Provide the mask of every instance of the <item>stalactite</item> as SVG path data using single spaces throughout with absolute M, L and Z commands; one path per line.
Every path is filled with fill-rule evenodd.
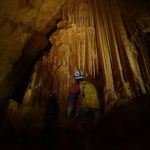
M 110 34 L 109 38 L 110 38 L 109 40 L 113 42 L 110 42 L 111 46 L 111 49 L 114 49 L 112 50 L 114 51 L 111 50 L 112 56 L 112 62 L 114 69 L 112 70 L 116 71 L 114 73 L 115 77 L 113 78 L 116 78 L 115 81 L 116 90 L 118 90 L 118 87 L 119 89 L 121 85 L 122 86 L 122 90 L 123 90 L 125 95 L 121 95 L 123 96 L 132 98 L 133 96 L 132 91 L 128 90 L 127 84 L 124 79 L 122 68 L 120 54 L 119 55 L 119 50 L 118 43 L 116 38 L 117 36 L 115 32 L 116 30 L 113 25 L 114 25 L 113 22 L 115 22 L 111 19 L 112 17 L 109 12 L 108 18 L 109 16 L 110 24 L 109 30 L 111 31 Z M 110 11 L 115 12 L 113 3 L 110 2 L 110 4 L 111 8 L 107 8 L 107 10 L 112 10 Z M 118 21 L 117 18 L 116 21 Z M 116 92 L 119 93 L 119 91 Z M 119 88 L 118 86 L 119 84 Z
M 138 24 L 134 23 L 130 24 L 130 26 L 132 26 L 133 33 L 131 35 L 130 41 L 131 39 L 131 41 L 135 46 L 139 53 L 138 54 L 138 59 L 137 59 L 138 61 L 141 73 L 144 83 L 145 87 L 147 84 L 149 87 L 150 83 L 150 75 L 149 77 L 150 71 L 149 72 L 150 68 L 150 64 L 147 51 L 146 50 L 145 42 L 143 38 L 143 33 L 140 33 L 138 28 Z
M 144 83 L 142 78 L 140 69 L 139 64 L 137 58 L 139 54 L 139 53 L 133 43 L 128 38 L 120 13 L 118 6 L 115 0 L 109 1 L 100 0 L 98 1 L 94 0 L 93 2 L 91 1 L 93 9 L 94 16 L 94 20 L 96 32 L 96 43 L 98 48 L 98 52 L 100 60 L 100 64 L 102 65 L 102 70 L 105 82 L 104 89 L 104 95 L 106 103 L 106 111 L 109 111 L 111 103 L 113 103 L 113 100 L 117 100 L 122 98 L 131 99 L 135 96 L 136 93 L 141 93 L 145 94 L 145 90 Z M 130 71 L 132 77 L 129 78 L 126 71 Z
M 137 59 L 138 53 L 134 45 L 127 36 L 126 30 L 123 23 L 120 15 L 119 12 L 116 11 L 118 19 L 118 22 L 115 23 L 118 24 L 118 28 L 121 34 L 121 37 L 123 41 L 123 44 L 125 48 L 126 53 L 128 57 L 128 60 L 130 64 L 130 66 L 132 70 L 135 83 L 135 85 L 138 84 L 140 88 L 139 91 L 141 91 L 143 94 L 146 93 L 142 77 L 141 78 L 141 73 L 139 67 L 139 65 Z M 117 8 L 116 9 L 117 11 Z
M 57 30 L 51 35 L 50 40 L 52 44 L 51 50 L 43 56 L 43 58 L 37 63 L 30 83 L 24 98 L 24 104 L 33 104 L 34 95 L 33 92 L 36 88 L 42 90 L 42 99 L 46 99 L 41 103 L 46 103 L 48 97 L 51 91 L 57 93 L 59 97 L 60 112 L 62 119 L 65 115 L 67 104 L 67 97 L 69 89 L 69 85 L 73 83 L 73 74 L 76 69 L 82 69 L 86 75 L 94 78 L 99 76 L 103 82 L 103 92 L 106 108 L 106 112 L 109 112 L 115 103 L 124 99 L 128 100 L 133 98 L 138 93 L 146 93 L 146 92 L 143 80 L 143 76 L 140 69 L 141 68 L 137 58 L 140 52 L 136 48 L 134 43 L 128 37 L 122 19 L 116 0 L 77 0 L 70 0 L 62 7 L 62 19 L 57 25 Z M 144 61 L 145 55 L 141 48 L 140 54 L 143 60 L 145 75 L 148 78 L 149 73 L 147 63 Z M 142 47 L 141 44 L 135 44 L 139 47 Z M 136 37 L 136 43 L 140 43 Z
M 85 73 L 94 77 L 98 71 L 98 64 L 97 49 L 95 41 L 95 33 L 93 15 L 92 13 L 91 15 L 92 9 L 90 5 L 88 5 L 89 0 L 85 1 L 79 0 L 75 1 L 73 0 L 69 0 L 67 4 L 63 6 L 63 16 L 62 20 L 59 24 L 59 25 L 63 24 L 64 19 L 68 22 L 66 26 L 59 29 L 51 36 L 50 40 L 53 45 L 52 49 L 49 54 L 50 64 L 54 64 L 51 67 L 51 75 L 53 79 L 52 87 L 52 91 L 54 91 L 59 94 L 59 101 L 61 108 L 61 112 L 65 112 L 69 87 L 69 86 L 73 81 L 73 73 L 76 69 L 80 69 L 84 71 Z
M 99 50 L 99 52 L 98 52 L 100 56 L 101 62 L 103 66 L 103 71 L 105 79 L 104 78 L 105 82 L 104 91 L 105 99 L 106 101 L 111 98 L 112 99 L 116 99 L 116 95 L 114 90 L 113 75 L 111 65 L 109 50 L 109 44 L 108 37 L 107 26 L 109 22 L 107 22 L 107 17 L 106 6 L 102 5 L 105 3 L 102 0 L 97 2 L 97 1 L 94 0 L 93 5 L 94 17 L 96 32 L 97 39 L 97 43 Z M 105 14 L 106 16 L 104 16 Z

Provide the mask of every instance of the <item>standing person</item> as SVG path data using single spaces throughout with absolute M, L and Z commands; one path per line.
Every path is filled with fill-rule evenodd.
M 44 130 L 44 134 L 47 136 L 49 136 L 53 131 L 55 127 L 56 121 L 57 123 L 58 115 L 58 108 L 59 110 L 58 105 L 58 101 L 57 103 L 58 99 L 58 95 L 56 93 L 52 93 L 51 92 L 50 97 L 48 104 L 46 115 L 46 125 Z
M 92 84 L 89 82 L 84 80 L 84 73 L 80 70 L 78 70 L 74 72 L 74 74 L 75 84 L 71 85 L 70 87 L 68 99 L 68 108 L 67 113 L 69 120 L 72 120 L 76 125 L 76 129 L 81 132 L 81 133 L 86 132 L 94 127 L 95 127 L 98 122 L 99 116 L 99 111 L 100 105 L 99 103 L 97 91 L 93 84 Z
M 50 95 L 50 99 L 48 105 L 48 111 L 47 109 L 48 122 L 51 124 L 57 123 L 56 122 L 58 118 L 58 101 L 57 103 L 58 99 L 58 95 L 55 93 L 51 93 Z

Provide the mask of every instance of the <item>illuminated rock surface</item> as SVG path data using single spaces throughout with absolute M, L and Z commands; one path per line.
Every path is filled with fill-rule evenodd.
M 62 13 L 62 17 L 60 21 L 57 25 L 57 30 L 51 35 L 50 39 L 52 46 L 50 52 L 44 55 L 41 61 L 38 62 L 35 70 L 35 74 L 39 74 L 35 78 L 37 81 L 33 87 L 33 89 L 37 86 L 43 87 L 43 92 L 47 92 L 44 97 L 46 98 L 50 91 L 58 93 L 61 112 L 65 113 L 67 101 L 67 97 L 69 86 L 73 81 L 73 72 L 78 68 L 84 71 L 88 79 L 88 77 L 93 79 L 98 78 L 97 82 L 103 81 L 103 87 L 98 87 L 98 91 L 102 91 L 104 100 L 106 105 L 106 112 L 109 112 L 115 102 L 124 103 L 140 94 L 146 94 L 148 89 L 146 89 L 149 84 L 149 61 L 145 47 L 142 47 L 144 41 L 139 40 L 140 37 L 131 34 L 131 39 L 127 34 L 127 30 L 123 21 L 123 16 L 121 16 L 121 11 L 118 4 L 115 1 L 109 2 L 101 0 L 99 2 L 87 0 L 88 1 L 78 1 L 70 0 L 67 4 L 63 6 Z M 135 24 L 134 31 L 137 27 L 137 24 Z
M 150 41 L 150 17 L 149 7 L 150 5 L 148 1 L 143 2 L 139 0 L 137 2 L 109 0 L 68 0 L 66 3 L 65 0 L 15 0 L 2 0 L 0 7 L 0 86 L 0 100 L 2 104 L 9 100 L 6 113 L 9 123 L 19 131 L 26 131 L 24 124 L 28 122 L 29 131 L 36 135 L 40 134 L 44 126 L 44 117 L 48 102 L 50 93 L 53 92 L 57 93 L 59 97 L 58 101 L 60 109 L 60 119 L 65 118 L 67 103 L 67 97 L 69 86 L 73 82 L 73 72 L 77 69 L 83 70 L 87 79 L 91 81 L 97 88 L 99 95 L 101 108 L 104 113 L 109 113 L 113 107 L 120 106 L 141 95 L 149 92 L 150 80 L 150 55 L 149 51 Z M 127 6 L 130 13 L 126 10 Z

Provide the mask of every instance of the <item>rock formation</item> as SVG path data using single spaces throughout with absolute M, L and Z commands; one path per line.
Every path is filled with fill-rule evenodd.
M 18 91 L 23 82 L 22 80 L 27 76 L 31 76 L 27 72 L 33 69 L 31 77 L 21 103 L 21 107 L 17 108 L 21 111 L 21 108 L 29 106 L 29 111 L 33 110 L 33 117 L 39 111 L 41 116 L 44 115 L 49 100 L 49 96 L 51 92 L 57 93 L 59 97 L 60 115 L 64 118 L 66 114 L 67 100 L 69 85 L 74 82 L 73 79 L 73 72 L 77 69 L 83 70 L 87 79 L 91 81 L 96 81 L 97 89 L 101 96 L 100 99 L 105 105 L 105 111 L 107 114 L 116 103 L 122 104 L 127 102 L 137 96 L 149 92 L 150 80 L 150 67 L 148 47 L 146 44 L 145 39 L 147 39 L 146 33 L 149 33 L 149 29 L 150 25 L 148 16 L 150 15 L 146 7 L 146 3 L 142 5 L 140 11 L 140 0 L 137 3 L 137 9 L 134 10 L 134 5 L 131 4 L 131 14 L 127 16 L 126 7 L 127 4 L 132 2 L 126 2 L 114 0 L 67 0 L 69 1 L 57 0 L 56 2 L 48 0 L 40 1 L 26 1 L 28 0 L 11 2 L 11 0 L 7 2 L 3 2 L 1 6 L 0 16 L 0 37 L 4 37 L 1 41 L 1 61 L 0 70 L 1 74 L 0 85 L 0 89 L 1 100 L 8 98 Z M 33 70 L 34 61 L 37 55 L 48 43 L 50 41 L 53 47 L 49 47 L 49 51 L 45 52 L 41 58 L 36 63 Z M 13 9 L 8 11 L 6 17 L 2 17 L 6 15 L 4 9 L 12 5 L 14 5 Z M 136 15 L 139 10 L 139 19 Z M 63 5 L 58 6 L 59 3 Z
M 61 6 L 64 2 L 64 0 L 50 0 L 52 1 L 46 0 L 15 0 L 17 1 L 9 0 L 2 0 L 0 4 L 0 38 L 1 36 L 0 44 L 0 75 L 0 103 L 4 102 L 11 97 L 15 93 L 19 94 L 20 93 L 19 89 L 26 83 L 21 82 L 27 78 L 25 77 L 29 76 L 28 72 L 32 69 L 31 65 L 34 61 L 40 51 L 47 46 L 48 42 L 47 33 L 51 31 L 56 25 L 56 21 L 61 17 L 60 9 L 61 11 Z
M 149 84 L 149 61 L 146 54 L 146 50 L 143 45 L 143 41 L 138 39 L 136 36 L 128 37 L 127 29 L 123 21 L 123 17 L 121 13 L 120 6 L 116 1 L 112 1 L 108 2 L 103 0 L 98 1 L 84 0 L 70 0 L 63 6 L 62 13 L 62 17 L 60 21 L 57 25 L 57 30 L 51 35 L 50 40 L 52 44 L 52 48 L 49 53 L 45 54 L 42 60 L 37 63 L 42 64 L 35 70 L 35 74 L 40 71 L 42 74 L 37 76 L 38 80 L 33 88 L 40 84 L 42 91 L 46 90 L 47 85 L 45 83 L 49 84 L 49 88 L 47 88 L 47 94 L 43 97 L 47 97 L 48 93 L 53 92 L 58 93 L 59 97 L 60 111 L 65 113 L 67 102 L 67 97 L 69 86 L 73 81 L 73 73 L 76 69 L 80 69 L 84 71 L 87 77 L 89 76 L 94 79 L 96 77 L 102 77 L 103 82 L 104 84 L 102 90 L 99 85 L 99 91 L 103 90 L 104 99 L 106 107 L 106 112 L 109 112 L 113 104 L 119 101 L 127 101 L 135 97 L 139 94 L 146 94 L 146 84 Z M 134 29 L 136 31 L 136 25 Z

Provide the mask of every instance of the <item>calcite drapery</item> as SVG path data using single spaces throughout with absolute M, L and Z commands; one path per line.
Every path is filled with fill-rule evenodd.
M 50 55 L 50 64 L 53 64 L 52 71 L 51 69 L 53 80 L 52 91 L 54 91 L 59 94 L 59 99 L 61 107 L 61 111 L 64 112 L 66 108 L 69 85 L 73 82 L 73 74 L 75 70 L 76 69 L 80 69 L 84 71 L 86 75 L 90 75 L 94 77 L 98 72 L 98 64 L 97 49 L 95 39 L 95 32 L 92 13 L 90 13 L 91 9 L 90 5 L 89 5 L 83 1 L 69 1 L 68 5 L 64 5 L 63 12 L 64 12 L 62 20 L 63 21 L 58 24 L 58 31 L 53 34 L 50 39 L 50 40 L 53 45 L 52 49 L 49 55 Z M 66 26 L 62 26 L 67 22 Z
M 138 59 L 139 55 L 140 55 L 138 47 L 136 47 L 134 42 L 128 37 L 127 32 L 122 19 L 118 5 L 115 0 L 110 1 L 102 0 L 97 1 L 95 0 L 70 0 L 63 6 L 62 13 L 62 20 L 58 23 L 56 32 L 54 32 L 50 38 L 50 40 L 53 46 L 50 52 L 43 57 L 43 59 L 39 63 L 44 67 L 37 67 L 35 71 L 40 73 L 37 81 L 33 88 L 40 84 L 44 89 L 41 88 L 42 91 L 47 91 L 47 93 L 54 92 L 58 93 L 59 97 L 60 111 L 63 116 L 65 115 L 66 106 L 67 102 L 67 97 L 69 86 L 73 81 L 73 73 L 75 69 L 80 69 L 84 71 L 87 76 L 92 76 L 94 79 L 95 75 L 100 76 L 99 72 L 100 68 L 101 70 L 104 83 L 103 88 L 103 92 L 107 113 L 110 109 L 112 104 L 115 102 L 125 98 L 126 100 L 131 99 L 140 93 L 145 94 L 146 92 L 145 84 L 143 80 L 143 76 L 141 72 L 141 68 Z M 148 80 L 149 78 L 149 64 L 143 60 L 145 53 L 142 53 L 141 61 L 145 63 L 144 69 L 147 73 L 145 75 Z M 48 86 L 42 81 L 47 81 Z M 149 79 L 148 82 L 149 85 Z
M 116 1 L 106 1 L 102 0 L 98 1 L 94 0 L 93 3 L 93 8 L 95 24 L 97 39 L 97 44 L 99 48 L 100 57 L 102 62 L 103 67 L 103 71 L 105 79 L 104 79 L 106 83 L 104 87 L 104 94 L 106 102 L 113 99 L 119 99 L 124 97 L 132 99 L 138 92 L 146 93 L 143 81 L 140 70 L 139 69 L 139 65 L 137 59 L 137 50 L 132 42 L 128 38 L 118 7 Z M 126 74 L 130 74 L 131 78 L 130 76 Z M 136 86 L 136 88 L 133 87 Z

